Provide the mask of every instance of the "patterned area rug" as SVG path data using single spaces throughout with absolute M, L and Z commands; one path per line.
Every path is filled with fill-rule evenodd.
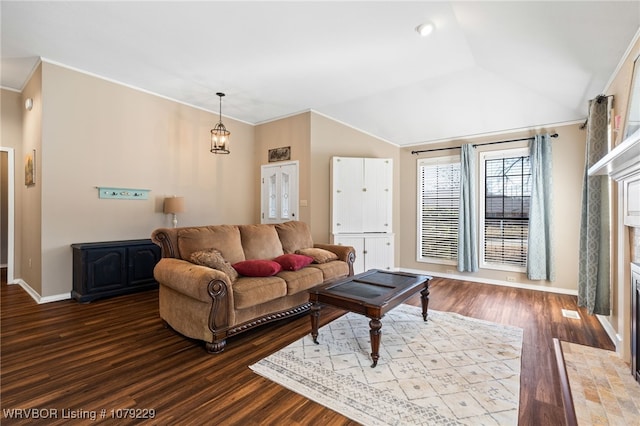
M 313 343 L 312 338 L 308 335 L 251 366 L 255 372 L 335 411 L 363 425 L 518 425 L 518 415 L 522 338 L 522 329 L 469 318 L 453 313 L 429 311 L 428 322 L 423 322 L 420 308 L 401 304 L 382 318 L 382 334 L 378 367 L 371 368 L 370 347 L 368 318 L 350 312 L 319 329 L 319 346 Z
M 561 341 L 562 349 L 576 414 L 579 425 L 630 425 L 640 426 L 640 384 L 633 379 L 630 368 L 615 352 Z

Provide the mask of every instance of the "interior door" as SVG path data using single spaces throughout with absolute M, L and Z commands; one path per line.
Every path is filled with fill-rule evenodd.
M 292 220 L 298 220 L 298 162 L 294 161 L 275 165 L 265 165 L 261 166 L 261 223 L 280 223 Z

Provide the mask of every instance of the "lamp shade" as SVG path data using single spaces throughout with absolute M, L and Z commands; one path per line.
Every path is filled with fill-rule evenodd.
M 184 197 L 168 197 L 164 199 L 164 210 L 163 210 L 165 214 L 172 214 L 181 213 L 185 211 L 184 202 Z

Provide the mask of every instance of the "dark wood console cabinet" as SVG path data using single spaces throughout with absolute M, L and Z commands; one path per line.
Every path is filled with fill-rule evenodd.
M 632 373 L 635 379 L 640 383 L 640 264 L 635 264 L 631 263 L 631 273 L 632 307 L 631 330 L 631 357 Z
M 73 289 L 71 295 L 79 302 L 89 302 L 99 298 L 109 297 L 157 288 L 158 285 L 153 276 L 153 270 L 161 256 L 160 248 L 149 239 L 117 241 L 72 244 L 73 254 Z

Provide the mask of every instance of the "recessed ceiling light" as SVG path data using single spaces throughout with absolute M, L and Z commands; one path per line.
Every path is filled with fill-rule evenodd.
M 425 37 L 432 33 L 435 29 L 435 25 L 430 21 L 428 21 L 416 27 L 415 29 L 421 36 Z

